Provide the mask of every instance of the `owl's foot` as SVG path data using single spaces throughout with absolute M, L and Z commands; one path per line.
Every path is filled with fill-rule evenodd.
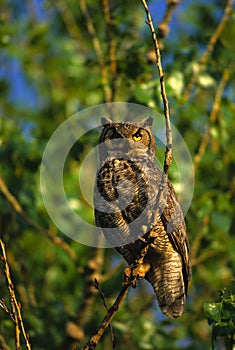
M 131 267 L 127 267 L 124 271 L 123 278 L 123 285 L 132 283 L 131 284 L 134 289 L 135 288 L 137 284 L 137 281 L 143 279 L 150 268 L 150 265 L 148 264 L 139 264 L 141 265 Z

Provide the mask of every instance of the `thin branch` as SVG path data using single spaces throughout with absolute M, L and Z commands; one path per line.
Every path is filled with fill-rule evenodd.
M 93 284 L 94 279 L 99 279 L 100 274 L 103 266 L 104 253 L 104 249 L 96 247 L 91 250 L 91 255 L 89 260 L 87 269 L 85 269 L 83 276 L 84 276 L 83 301 L 79 308 L 78 313 L 76 317 L 76 324 L 82 329 L 85 324 L 88 316 L 91 310 L 94 298 L 96 291 L 94 287 L 94 282 Z
M 228 0 L 224 12 L 224 14 L 212 37 L 211 37 L 206 50 L 199 60 L 199 64 L 197 69 L 194 71 L 191 79 L 185 91 L 183 96 L 184 100 L 188 100 L 189 97 L 195 83 L 200 73 L 207 62 L 214 48 L 216 43 L 221 35 L 229 19 L 229 17 L 232 12 L 232 10 L 233 0 Z
M 102 48 L 99 40 L 93 23 L 87 7 L 86 0 L 79 0 L 81 10 L 85 20 L 86 20 L 87 29 L 89 34 L 90 34 L 91 39 L 101 70 L 101 80 L 106 102 L 111 102 L 112 100 L 112 92 L 109 83 L 107 68 L 105 62 L 103 55 Z
M 131 286 L 135 286 L 138 280 L 143 278 L 149 268 L 150 267 L 146 265 L 142 265 L 144 256 L 140 255 L 139 259 L 136 261 L 136 265 L 131 268 L 126 268 L 124 272 L 124 279 L 122 288 L 118 296 L 112 306 L 108 309 L 107 313 L 96 332 L 90 339 L 84 347 L 83 350 L 90 350 L 94 349 L 97 345 L 105 330 L 109 326 L 111 321 L 119 309 L 122 303 L 125 299 Z
M 197 154 L 194 157 L 194 172 L 196 172 L 198 168 L 198 166 L 206 150 L 206 147 L 208 143 L 210 138 L 211 126 L 215 123 L 220 107 L 221 99 L 230 75 L 228 69 L 225 69 L 223 73 L 222 77 L 215 95 L 215 97 L 211 112 L 209 119 L 209 122 L 210 126 L 207 131 L 202 138 Z
M 161 56 L 158 39 L 155 30 L 150 12 L 147 4 L 145 0 L 141 0 L 142 3 L 146 12 L 147 18 L 146 22 L 150 29 L 151 30 L 152 38 L 154 44 L 156 59 L 156 65 L 159 73 L 161 92 L 162 100 L 164 108 L 164 112 L 166 132 L 166 138 L 167 142 L 165 154 L 164 165 L 164 172 L 162 176 L 156 200 L 156 203 L 162 203 L 162 200 L 164 200 L 164 185 L 168 176 L 169 169 L 172 161 L 172 133 L 170 119 L 168 99 L 167 98 L 164 79 L 164 74 L 161 62 Z M 150 230 L 142 239 L 142 247 L 139 256 L 139 262 L 142 263 L 148 251 L 150 244 L 154 242 L 154 238 L 150 236 L 152 235 Z M 155 210 L 155 214 L 153 224 L 153 226 L 157 225 L 160 215 L 158 206 Z M 137 261 L 137 267 L 138 263 Z
M 40 233 L 44 235 L 48 238 L 55 244 L 63 249 L 70 257 L 73 261 L 77 261 L 77 257 L 73 250 L 71 249 L 67 243 L 63 241 L 60 237 L 56 236 L 51 232 L 37 224 L 36 224 L 24 210 L 14 195 L 10 192 L 3 179 L 1 177 L 0 179 L 0 190 L 4 195 L 15 211 L 24 218 L 25 221 L 32 227 Z
M 26 332 L 24 325 L 22 316 L 21 311 L 21 306 L 19 302 L 17 300 L 14 290 L 14 286 L 11 278 L 9 265 L 8 265 L 4 242 L 0 239 L 0 244 L 2 252 L 2 259 L 4 266 L 4 272 L 8 285 L 9 294 L 10 300 L 12 317 L 14 318 L 15 328 L 15 336 L 16 350 L 20 349 L 20 329 L 22 333 L 25 340 L 26 346 L 28 350 L 31 350 L 31 346 L 29 340 L 29 336 Z
M 177 0 L 166 0 L 167 6 L 164 16 L 163 20 L 160 23 L 158 27 L 158 34 L 160 38 L 164 38 L 168 35 L 169 31 L 169 24 L 171 20 L 173 13 L 176 7 L 179 5 L 179 1 Z
M 97 345 L 106 328 L 108 327 L 111 321 L 119 309 L 120 305 L 124 301 L 131 286 L 131 283 L 127 283 L 125 284 L 124 284 L 119 294 L 111 308 L 108 310 L 107 314 L 100 325 L 97 331 L 91 338 L 88 342 L 83 349 L 84 350 L 90 350 L 94 349 Z
M 97 279 L 95 277 L 94 281 L 94 285 L 97 290 L 98 290 L 100 295 L 103 302 L 103 304 L 107 311 L 109 310 L 107 309 L 109 309 L 105 299 L 104 293 Z M 111 337 L 113 348 L 114 350 L 115 348 L 115 336 L 113 328 L 111 322 L 109 325 L 111 333 Z
M 103 266 L 104 253 L 104 249 L 96 247 L 90 250 L 91 255 L 90 255 L 88 263 L 82 274 L 83 280 L 84 281 L 82 291 L 82 300 L 78 308 L 77 314 L 75 318 L 72 322 L 68 322 L 66 326 L 67 337 L 64 340 L 59 349 L 67 349 L 71 347 L 71 343 L 74 348 L 77 348 L 81 341 L 84 337 L 84 327 L 90 314 L 92 313 L 92 308 L 93 304 L 97 291 L 94 285 L 94 279 L 99 279 L 100 277 L 101 270 Z
M 156 61 L 156 66 L 158 70 L 159 74 L 161 91 L 162 100 L 164 108 L 164 112 L 166 127 L 166 136 L 167 142 L 165 155 L 164 166 L 164 172 L 167 177 L 170 165 L 172 161 L 172 133 L 171 129 L 169 109 L 169 105 L 166 93 L 164 78 L 164 74 L 161 62 L 161 55 L 158 41 L 150 12 L 148 8 L 148 6 L 145 0 L 141 0 L 142 3 L 145 9 L 147 17 L 147 21 L 146 22 L 149 27 L 151 31 L 153 41 L 155 49 Z
M 2 297 L 2 299 L 0 299 L 0 306 L 11 319 L 15 322 L 15 320 L 12 314 L 8 309 L 5 303 L 5 301 Z

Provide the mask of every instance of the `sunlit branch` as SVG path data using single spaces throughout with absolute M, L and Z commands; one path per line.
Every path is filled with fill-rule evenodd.
M 31 346 L 29 340 L 29 336 L 26 332 L 21 312 L 21 305 L 17 300 L 14 290 L 14 286 L 11 278 L 9 265 L 8 265 L 6 253 L 5 249 L 5 245 L 1 239 L 0 241 L 0 245 L 2 252 L 2 256 L 1 258 L 3 262 L 4 266 L 4 273 L 7 281 L 9 293 L 9 297 L 10 301 L 12 318 L 14 319 L 15 329 L 15 339 L 16 349 L 20 349 L 20 333 L 21 331 L 25 340 L 26 346 L 28 350 L 31 350 Z
M 188 100 L 188 99 L 200 73 L 207 62 L 210 56 L 210 55 L 214 49 L 215 45 L 216 44 L 224 29 L 229 19 L 229 17 L 232 12 L 232 10 L 233 0 L 228 0 L 225 8 L 223 17 L 222 18 L 215 31 L 211 37 L 206 50 L 199 60 L 198 67 L 194 71 L 186 89 L 183 96 L 184 100 Z
M 224 90 L 229 79 L 229 70 L 225 69 L 223 73 L 222 77 L 217 89 L 211 112 L 209 119 L 209 125 L 208 129 L 202 138 L 199 147 L 197 154 L 194 157 L 194 171 L 196 172 L 197 169 L 200 162 L 202 158 L 205 153 L 207 145 L 210 139 L 211 130 L 211 126 L 215 123 L 220 107 L 221 100 Z
M 98 280 L 95 277 L 94 281 L 94 285 L 95 287 L 98 291 L 100 295 L 103 302 L 103 304 L 107 311 L 109 310 L 108 306 L 106 302 L 104 293 L 100 285 Z M 113 328 L 111 322 L 109 325 L 111 333 L 111 337 L 113 346 L 114 349 L 115 347 L 115 337 Z
M 94 349 L 97 345 L 106 328 L 108 327 L 111 321 L 119 309 L 121 304 L 125 299 L 127 295 L 128 291 L 131 286 L 131 283 L 127 283 L 125 284 L 124 284 L 119 294 L 111 308 L 108 310 L 107 314 L 104 318 L 99 327 L 97 331 L 90 339 L 83 349 L 84 350 L 90 350 Z
M 156 65 L 159 73 L 161 92 L 162 99 L 164 108 L 164 112 L 166 128 L 166 136 L 167 142 L 165 155 L 164 166 L 164 172 L 167 177 L 170 165 L 172 161 L 172 133 L 170 121 L 169 106 L 166 91 L 164 79 L 164 74 L 161 62 L 161 55 L 157 36 L 155 30 L 150 12 L 147 4 L 145 0 L 141 0 L 142 3 L 145 9 L 147 17 L 147 21 L 146 22 L 149 27 L 151 31 L 153 41 L 155 49 L 156 61 Z

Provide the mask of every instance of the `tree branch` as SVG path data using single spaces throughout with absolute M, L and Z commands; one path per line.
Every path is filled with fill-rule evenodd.
M 109 310 L 108 306 L 106 302 L 104 293 L 100 285 L 98 280 L 95 277 L 94 281 L 94 285 L 97 290 L 98 290 L 103 302 L 103 304 L 107 311 Z M 111 322 L 109 325 L 111 333 L 111 337 L 113 346 L 114 349 L 115 347 L 115 336 L 113 328 Z
M 125 299 L 127 295 L 128 291 L 131 286 L 131 282 L 124 284 L 119 294 L 111 308 L 108 310 L 107 314 L 100 325 L 96 333 L 95 333 L 84 347 L 83 350 L 91 350 L 95 348 L 99 341 L 105 330 L 109 325 L 111 321 L 119 309 L 121 304 Z
M 189 97 L 194 85 L 195 84 L 198 77 L 204 66 L 207 62 L 209 58 L 209 57 L 213 50 L 215 46 L 215 45 L 223 31 L 229 19 L 229 17 L 232 12 L 232 8 L 233 0 L 228 0 L 224 11 L 224 14 L 221 20 L 214 33 L 211 37 L 206 50 L 199 60 L 199 64 L 197 69 L 195 70 L 194 71 L 190 81 L 185 91 L 183 96 L 184 100 L 188 100 Z
M 160 38 L 164 38 L 168 35 L 169 31 L 169 24 L 171 20 L 173 13 L 175 9 L 179 4 L 179 0 L 166 0 L 167 5 L 166 12 L 165 12 L 163 20 L 160 23 L 158 27 L 158 34 Z
M 74 319 L 66 324 L 66 331 L 67 335 L 60 347 L 60 349 L 67 349 L 71 347 L 71 343 L 73 349 L 76 349 L 84 337 L 84 327 L 90 314 L 92 313 L 92 308 L 93 304 L 97 291 L 94 285 L 94 279 L 99 279 L 100 274 L 103 266 L 103 261 L 104 249 L 96 247 L 90 250 L 90 255 L 88 263 L 82 274 L 83 282 L 84 280 L 82 291 L 82 299 L 77 309 L 77 314 Z
M 7 281 L 9 293 L 10 302 L 11 306 L 11 312 L 15 325 L 15 338 L 16 350 L 20 349 L 20 333 L 21 331 L 25 340 L 26 346 L 28 350 L 31 350 L 31 346 L 29 340 L 29 336 L 26 332 L 23 321 L 21 311 L 21 306 L 19 302 L 17 300 L 14 290 L 14 286 L 11 278 L 9 265 L 8 265 L 6 253 L 5 249 L 5 245 L 1 239 L 0 240 L 0 245 L 2 252 L 2 256 L 1 258 L 3 262 L 4 266 L 4 273 Z
M 222 95 L 229 79 L 230 74 L 228 69 L 225 69 L 223 73 L 222 77 L 216 92 L 212 108 L 209 119 L 209 123 L 210 125 L 208 129 L 202 138 L 197 154 L 194 157 L 194 172 L 196 172 L 198 168 L 198 166 L 206 150 L 206 147 L 210 139 L 211 127 L 215 122 L 219 111 Z
M 172 161 L 172 133 L 171 129 L 169 109 L 169 105 L 166 93 L 164 78 L 164 74 L 161 62 L 161 57 L 159 45 L 152 19 L 148 6 L 145 0 L 141 0 L 142 3 L 145 9 L 147 17 L 147 21 L 146 22 L 149 27 L 151 31 L 153 41 L 155 49 L 156 61 L 156 66 L 158 70 L 159 74 L 161 91 L 162 100 L 164 108 L 164 112 L 166 127 L 166 135 L 167 143 L 165 155 L 164 166 L 164 172 L 167 177 L 170 165 Z

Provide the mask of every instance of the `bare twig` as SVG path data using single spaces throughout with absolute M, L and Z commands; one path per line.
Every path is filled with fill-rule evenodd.
M 0 241 L 0 245 L 2 252 L 2 259 L 4 266 L 4 273 L 7 281 L 9 293 L 9 295 L 11 307 L 12 318 L 14 319 L 15 327 L 15 338 L 16 350 L 20 349 L 20 333 L 21 331 L 25 340 L 26 346 L 28 350 L 31 350 L 31 346 L 29 340 L 29 336 L 26 332 L 23 321 L 21 311 L 21 306 L 19 302 L 17 300 L 14 290 L 14 286 L 11 278 L 9 265 L 8 265 L 6 253 L 5 249 L 5 245 L 1 239 Z
M 210 137 L 211 127 L 215 122 L 219 111 L 221 99 L 223 93 L 227 83 L 229 79 L 229 70 L 225 69 L 223 73 L 222 77 L 216 92 L 214 101 L 209 119 L 209 123 L 210 125 L 208 129 L 202 138 L 197 154 L 194 157 L 194 169 L 195 173 L 201 160 L 206 150 L 206 147 L 209 141 Z
M 173 12 L 174 12 L 175 8 L 179 5 L 179 1 L 177 0 L 166 0 L 167 5 L 166 12 L 165 12 L 163 20 L 160 23 L 158 27 L 158 34 L 160 38 L 162 38 L 166 37 L 169 32 L 169 24 L 171 20 Z
M 101 270 L 103 266 L 103 261 L 104 249 L 96 247 L 90 250 L 90 255 L 87 267 L 83 270 L 82 277 L 84 282 L 82 292 L 82 300 L 79 306 L 76 317 L 72 322 L 68 322 L 66 326 L 67 336 L 64 340 L 59 349 L 66 349 L 71 348 L 71 343 L 74 349 L 76 349 L 84 337 L 84 327 L 90 314 L 92 313 L 92 308 L 93 304 L 97 291 L 94 285 L 94 279 L 99 279 L 100 277 Z
M 104 293 L 97 279 L 95 277 L 94 281 L 94 285 L 97 290 L 98 290 L 103 302 L 104 306 L 108 312 L 108 308 L 109 309 L 105 299 Z M 113 349 L 115 349 L 115 336 L 113 328 L 111 322 L 109 325 L 111 333 L 111 338 L 113 346 Z
M 187 101 L 189 97 L 193 87 L 198 77 L 204 66 L 207 62 L 209 57 L 213 50 L 215 46 L 215 45 L 223 31 L 229 19 L 229 17 L 232 11 L 233 0 L 228 0 L 224 11 L 224 14 L 221 20 L 214 33 L 211 37 L 206 50 L 199 60 L 199 64 L 196 70 L 194 71 L 190 81 L 184 93 L 183 98 Z
M 84 350 L 91 350 L 95 348 L 99 341 L 105 330 L 109 325 L 111 321 L 119 309 L 119 308 L 121 304 L 125 299 L 127 295 L 128 291 L 131 286 L 131 283 L 128 283 L 124 284 L 119 294 L 111 308 L 108 310 L 107 314 L 100 325 L 97 331 L 91 338 L 88 342 L 83 349 Z
M 145 9 L 147 17 L 147 21 L 146 22 L 149 27 L 151 31 L 153 41 L 155 49 L 156 61 L 156 65 L 159 73 L 161 92 L 162 99 L 164 108 L 164 112 L 166 127 L 166 136 L 167 142 L 165 155 L 164 166 L 164 172 L 167 177 L 168 175 L 169 168 L 172 160 L 172 134 L 170 121 L 169 106 L 167 97 L 166 92 L 164 78 L 164 74 L 161 62 L 161 57 L 159 45 L 152 19 L 148 6 L 145 0 L 141 0 L 142 3 Z
M 91 255 L 88 263 L 88 267 L 84 272 L 84 280 L 83 297 L 83 301 L 79 308 L 79 311 L 76 317 L 76 324 L 82 327 L 84 326 L 87 319 L 87 316 L 90 312 L 96 291 L 94 287 L 94 278 L 99 279 L 99 276 L 101 272 L 102 266 L 103 268 L 104 249 L 96 247 L 91 250 Z
M 107 310 L 108 310 L 108 306 L 105 299 L 104 293 L 96 277 L 94 280 L 94 286 L 98 291 L 100 295 L 104 305 Z
M 0 307 L 4 310 L 6 314 L 8 314 L 11 319 L 15 322 L 14 318 L 12 314 L 8 309 L 5 303 L 5 301 L 2 297 L 2 299 L 0 299 Z
M 24 210 L 14 195 L 10 192 L 3 179 L 1 177 L 0 179 L 0 190 L 5 196 L 8 201 L 12 206 L 15 211 L 24 218 L 25 221 L 32 227 L 40 233 L 44 235 L 48 238 L 55 244 L 63 249 L 70 257 L 73 261 L 77 261 L 77 257 L 73 250 L 71 249 L 67 243 L 63 241 L 60 237 L 56 236 L 51 232 L 37 224 L 36 224 Z

